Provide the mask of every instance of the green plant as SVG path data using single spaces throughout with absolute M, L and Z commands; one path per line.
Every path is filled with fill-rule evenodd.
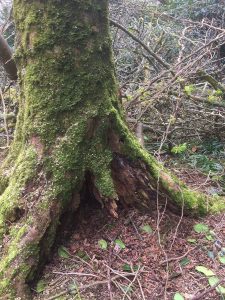
M 141 229 L 142 231 L 146 233 L 151 234 L 153 231 L 150 225 L 147 224 L 141 227 Z
M 39 280 L 36 286 L 36 291 L 37 293 L 41 293 L 45 290 L 46 286 L 46 284 L 44 280 Z
M 203 142 L 200 149 L 203 154 L 210 154 L 215 156 L 218 157 L 218 153 L 221 157 L 222 156 L 225 154 L 224 151 L 224 145 L 220 140 L 216 139 L 208 139 Z
M 206 225 L 202 223 L 197 223 L 199 224 L 195 224 L 194 227 L 195 232 L 200 233 L 207 233 L 209 231 L 209 227 Z
M 68 290 L 71 295 L 74 295 L 74 298 L 72 299 L 77 300 L 82 300 L 79 289 L 78 284 L 77 286 L 76 282 L 74 282 L 70 284 L 69 283 Z
M 180 293 L 176 292 L 176 294 L 174 296 L 173 300 L 184 300 L 184 298 Z
M 120 249 L 125 249 L 126 247 L 122 240 L 118 239 L 116 239 L 115 242 L 116 245 L 119 246 Z
M 69 258 L 70 254 L 68 250 L 63 246 L 60 246 L 58 249 L 58 255 L 63 258 Z
M 195 270 L 203 274 L 207 277 L 209 285 L 212 286 L 213 286 L 219 282 L 219 279 L 212 270 L 207 268 L 204 266 L 196 266 Z M 219 285 L 216 287 L 216 291 L 220 294 L 225 294 L 225 288 L 223 286 Z
M 190 96 L 196 89 L 194 85 L 186 85 L 184 88 L 185 91 L 188 96 Z
M 214 95 L 209 95 L 208 97 L 208 101 L 210 102 L 214 102 L 219 99 Z
M 172 153 L 176 154 L 180 154 L 184 153 L 187 149 L 187 143 L 182 143 L 184 144 L 181 144 L 174 146 L 171 150 Z
M 133 266 L 132 268 L 132 266 L 128 264 L 124 264 L 123 267 L 123 271 L 130 272 L 137 271 L 139 269 L 138 266 Z
M 223 94 L 222 90 L 219 89 L 215 91 L 215 95 L 218 96 L 224 95 Z
M 99 247 L 103 250 L 107 250 L 108 245 L 106 241 L 103 239 L 99 240 L 98 243 Z
M 189 164 L 193 167 L 194 167 L 198 168 L 204 172 L 209 173 L 209 172 L 214 173 L 220 172 L 223 170 L 223 166 L 221 164 L 214 160 L 209 158 L 205 155 L 201 154 L 194 154 L 189 157 Z

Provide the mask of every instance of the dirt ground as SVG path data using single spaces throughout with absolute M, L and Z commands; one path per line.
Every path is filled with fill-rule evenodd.
M 79 216 L 80 221 L 70 239 L 57 246 L 51 261 L 45 268 L 42 278 L 34 288 L 34 299 L 43 299 L 47 300 L 56 299 L 110 300 L 135 299 L 155 300 L 168 299 L 213 299 L 217 300 L 224 299 L 220 289 L 222 284 L 218 287 L 210 290 L 209 277 L 196 270 L 200 265 L 212 271 L 219 280 L 225 279 L 225 265 L 219 261 L 225 246 L 225 214 L 210 216 L 203 219 L 197 219 L 175 215 L 162 208 L 158 211 L 144 214 L 132 209 L 126 210 L 120 208 L 118 221 L 112 218 L 99 208 L 90 206 L 83 209 Z M 196 232 L 195 224 L 205 224 L 204 232 Z

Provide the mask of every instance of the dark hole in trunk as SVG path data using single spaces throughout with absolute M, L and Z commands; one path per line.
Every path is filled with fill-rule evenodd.
M 32 271 L 31 273 L 27 278 L 27 282 L 32 290 L 35 290 L 36 285 L 40 277 L 42 276 L 45 265 L 51 262 L 54 255 L 57 251 L 58 247 L 63 244 L 66 244 L 70 237 L 74 232 L 80 223 L 84 218 L 87 218 L 87 214 L 91 216 L 94 211 L 100 211 L 101 207 L 100 203 L 96 199 L 93 192 L 93 177 L 90 172 L 86 172 L 84 181 L 81 189 L 79 193 L 80 203 L 78 208 L 74 204 L 76 199 L 77 199 L 75 194 L 73 195 L 69 204 L 67 208 L 63 213 L 60 218 L 58 227 L 53 246 L 49 250 L 47 239 L 49 239 L 49 232 L 51 229 L 51 224 L 45 234 L 40 243 L 40 259 L 37 270 L 35 272 L 35 276 Z

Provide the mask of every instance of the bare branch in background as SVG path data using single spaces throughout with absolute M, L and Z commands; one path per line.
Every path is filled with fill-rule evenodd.
M 0 62 L 3 66 L 8 76 L 11 80 L 17 80 L 17 68 L 14 60 L 12 56 L 12 52 L 8 44 L 5 40 L 1 34 L 0 35 Z

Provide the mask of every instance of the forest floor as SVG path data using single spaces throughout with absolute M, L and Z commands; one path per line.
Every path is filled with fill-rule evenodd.
M 132 209 L 126 210 L 120 207 L 118 220 L 111 218 L 95 204 L 83 207 L 78 217 L 78 224 L 70 238 L 57 246 L 51 261 L 45 268 L 42 278 L 34 287 L 34 299 L 50 300 L 54 299 L 63 300 L 69 299 L 96 300 L 115 300 L 132 299 L 153 300 L 212 299 L 217 300 L 225 298 L 225 282 L 212 288 L 212 286 L 225 279 L 225 213 L 198 219 L 174 214 L 162 208 L 147 214 Z M 177 174 L 185 180 L 192 188 L 206 190 L 216 187 L 208 178 L 198 171 L 189 172 L 185 168 L 182 172 L 177 169 Z
M 82 207 L 78 213 L 76 221 L 77 225 L 69 239 L 65 239 L 56 245 L 52 257 L 46 266 L 40 279 L 33 287 L 33 299 L 38 300 L 76 300 L 140 300 L 180 300 L 185 299 L 220 300 L 225 299 L 225 214 L 212 215 L 197 219 L 189 216 L 175 215 L 163 207 L 149 213 L 143 213 L 133 209 L 119 208 L 119 218 L 115 220 L 111 217 L 95 203 Z M 224 148 L 212 156 L 194 152 L 185 157 L 169 155 L 163 158 L 165 165 L 193 189 L 209 194 L 224 194 L 224 170 L 220 168 L 224 163 Z M 6 151 L 0 150 L 0 163 Z
M 204 299 L 220 300 L 225 299 L 225 280 L 219 286 L 218 282 L 225 279 L 225 214 L 220 214 L 199 219 L 180 215 L 175 215 L 163 207 L 150 213 L 144 213 L 131 209 L 119 208 L 119 216 L 117 220 L 108 216 L 96 203 L 86 207 L 82 207 L 75 220 L 78 224 L 68 239 L 63 240 L 55 246 L 55 250 L 40 279 L 33 287 L 33 300 L 67 300 L 72 299 L 81 300 L 161 300 Z M 214 139 L 205 142 L 199 145 L 188 145 L 187 152 L 176 155 L 167 154 L 167 149 L 161 159 L 167 167 L 193 189 L 211 195 L 215 194 L 224 195 L 225 191 L 225 145 Z M 7 151 L 3 146 L 0 151 L 0 164 Z M 3 137 L 0 146 L 6 144 Z M 147 149 L 153 154 L 155 149 Z M 217 287 L 211 287 L 217 283 Z

